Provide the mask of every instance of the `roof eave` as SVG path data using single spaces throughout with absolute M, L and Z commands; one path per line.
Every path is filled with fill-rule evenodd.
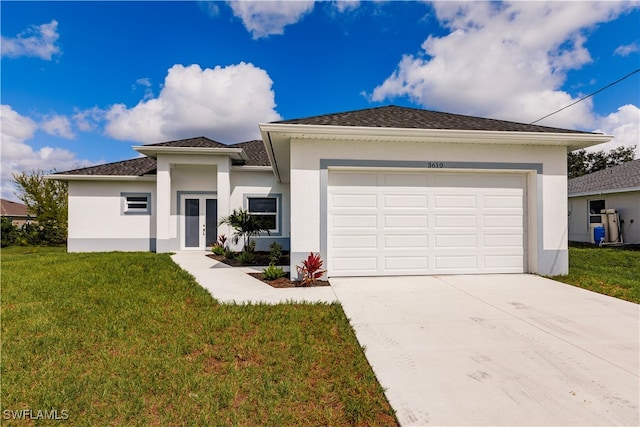
M 219 155 L 224 155 L 247 162 L 249 159 L 245 152 L 242 148 L 230 148 L 198 147 L 182 147 L 134 146 L 133 149 L 140 153 L 156 159 L 158 154 L 196 154 Z
M 635 187 L 629 187 L 616 189 L 612 189 L 594 190 L 582 192 L 574 193 L 569 193 L 568 196 L 569 198 L 578 197 L 598 195 L 602 195 L 618 193 L 640 192 L 640 185 Z
M 358 139 L 365 138 L 372 141 L 403 140 L 432 141 L 491 144 L 516 144 L 555 145 L 566 146 L 572 149 L 582 148 L 610 141 L 614 137 L 607 135 L 591 133 L 547 132 L 496 131 L 474 130 L 430 129 L 343 126 L 290 124 L 264 123 L 259 125 L 262 133 L 279 133 L 286 134 L 293 138 L 304 139 L 314 138 L 319 139 Z
M 64 181 L 146 181 L 151 182 L 156 180 L 156 175 L 144 175 L 140 176 L 130 175 L 93 175 L 71 174 L 57 174 L 53 175 L 47 175 L 43 177 L 46 179 Z

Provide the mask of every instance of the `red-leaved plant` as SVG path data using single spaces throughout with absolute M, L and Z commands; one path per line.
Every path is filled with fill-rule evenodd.
M 311 251 L 307 259 L 302 261 L 302 265 L 295 266 L 300 277 L 301 286 L 311 286 L 315 284 L 316 280 L 322 277 L 326 270 L 321 270 L 323 263 L 321 259 L 319 254 L 313 254 Z

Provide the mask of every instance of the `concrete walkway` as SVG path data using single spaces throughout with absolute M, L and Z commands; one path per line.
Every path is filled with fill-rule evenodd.
M 639 329 L 640 310 L 638 305 L 532 275 L 485 275 L 479 276 L 332 278 L 331 283 L 378 379 L 403 426 L 589 426 L 640 425 Z
M 207 257 L 203 251 L 183 251 L 172 255 L 173 261 L 186 271 L 193 275 L 198 283 L 210 292 L 215 299 L 222 303 L 235 303 L 239 304 L 258 303 L 276 304 L 289 302 L 328 303 L 338 301 L 331 286 L 307 288 L 274 288 L 263 282 L 248 275 L 247 272 L 261 272 L 263 268 L 235 268 Z

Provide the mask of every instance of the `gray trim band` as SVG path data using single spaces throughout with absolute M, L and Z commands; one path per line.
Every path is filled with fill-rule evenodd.
M 407 168 L 430 169 L 481 169 L 504 170 L 536 170 L 539 175 L 543 173 L 543 163 L 518 163 L 496 162 L 471 162 L 449 161 L 407 161 L 385 160 L 368 160 L 346 159 L 320 159 L 320 170 L 330 167 L 363 167 L 386 168 Z

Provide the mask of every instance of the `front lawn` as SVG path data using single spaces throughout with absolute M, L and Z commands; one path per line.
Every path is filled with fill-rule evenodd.
M 167 254 L 131 253 L 67 254 L 63 249 L 36 249 L 14 247 L 1 249 L 2 375 L 1 412 L 4 426 L 12 423 L 10 412 L 29 408 L 33 417 L 55 410 L 58 416 L 67 416 L 69 425 L 247 425 L 396 425 L 394 415 L 361 350 L 339 304 L 237 305 L 220 305 L 186 273 L 176 266 Z
M 555 280 L 640 304 L 640 251 L 620 248 L 577 247 L 569 247 L 569 275 L 552 277 Z

